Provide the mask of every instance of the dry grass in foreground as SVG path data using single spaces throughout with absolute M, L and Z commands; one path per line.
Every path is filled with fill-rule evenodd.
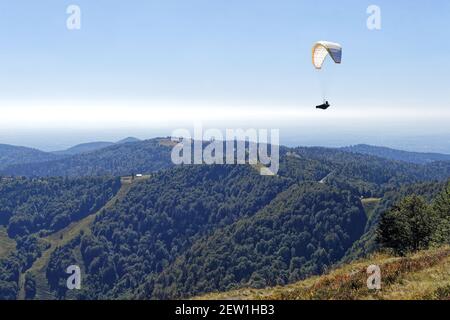
M 202 296 L 197 299 L 217 299 L 244 300 L 248 299 L 291 300 L 365 300 L 373 299 L 390 300 L 450 299 L 450 246 L 424 251 L 405 257 L 394 257 L 384 254 L 377 254 L 370 258 L 346 265 L 323 276 L 314 277 L 289 285 L 263 289 L 243 289 L 222 293 L 215 293 Z M 366 286 L 368 276 L 366 272 L 368 265 L 378 265 L 381 269 L 382 289 L 378 291 L 370 290 Z

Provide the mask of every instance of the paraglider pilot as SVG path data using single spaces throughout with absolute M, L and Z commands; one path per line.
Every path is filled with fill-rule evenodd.
M 327 100 L 324 104 L 316 106 L 316 109 L 320 109 L 325 110 L 329 108 L 330 106 L 329 102 Z

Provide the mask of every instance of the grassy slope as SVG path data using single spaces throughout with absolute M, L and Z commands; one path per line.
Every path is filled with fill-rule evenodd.
M 14 251 L 16 244 L 14 240 L 8 237 L 7 231 L 5 227 L 4 226 L 0 226 L 0 258 L 7 256 L 7 255 L 13 251 Z
M 45 272 L 51 255 L 56 248 L 66 244 L 78 236 L 82 230 L 86 235 L 91 232 L 90 226 L 93 222 L 97 214 L 114 205 L 116 201 L 122 199 L 127 193 L 133 184 L 148 178 L 148 175 L 141 178 L 137 178 L 133 181 L 129 178 L 122 178 L 122 184 L 121 188 L 115 196 L 102 208 L 95 214 L 86 217 L 51 235 L 40 240 L 50 243 L 50 248 L 45 251 L 40 258 L 35 261 L 30 269 L 25 272 L 29 272 L 35 275 L 36 279 L 36 294 L 35 299 L 40 300 L 44 300 L 55 299 L 54 295 L 50 292 L 47 281 Z M 20 290 L 18 299 L 22 300 L 25 296 L 24 287 L 24 283 L 25 273 L 22 273 L 19 282 Z M 80 257 L 80 261 L 82 261 L 81 256 Z
M 360 299 L 364 300 L 371 299 L 391 299 L 395 300 L 426 299 L 450 299 L 450 247 L 442 247 L 442 248 L 425 251 L 403 258 L 395 257 L 384 254 L 377 254 L 370 258 L 346 265 L 323 276 L 310 278 L 287 286 L 262 289 L 244 289 L 227 292 L 206 295 L 197 299 L 264 299 L 287 300 L 310 299 L 319 300 L 328 299 L 339 300 Z M 368 291 L 366 284 L 367 279 L 366 268 L 373 264 L 380 266 L 382 279 L 382 291 Z
M 361 200 L 363 206 L 366 213 L 368 219 L 370 219 L 374 210 L 378 204 L 379 204 L 382 199 L 380 198 L 366 198 Z

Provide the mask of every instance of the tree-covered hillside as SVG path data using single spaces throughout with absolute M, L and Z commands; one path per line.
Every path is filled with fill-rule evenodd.
M 25 236 L 36 232 L 51 233 L 63 228 L 73 221 L 78 220 L 102 207 L 117 191 L 120 186 L 120 180 L 116 178 L 96 178 L 78 179 L 56 178 L 40 179 L 12 178 L 2 178 L 0 182 L 0 224 L 7 226 L 9 237 Z
M 377 229 L 382 215 L 389 210 L 406 197 L 412 195 L 418 195 L 424 198 L 430 204 L 442 191 L 448 182 L 442 181 L 437 182 L 425 182 L 414 184 L 409 184 L 403 185 L 397 189 L 386 191 L 383 196 L 377 204 L 367 222 L 364 235 L 358 240 L 354 244 L 342 261 L 347 263 L 358 258 L 364 257 L 379 249 L 379 246 L 376 241 Z
M 10 238 L 16 241 L 15 250 L 4 256 L 0 257 L 0 299 L 16 299 L 19 291 L 19 279 L 21 274 L 31 266 L 47 247 L 47 244 L 40 240 L 42 236 L 62 229 L 72 222 L 80 219 L 94 212 L 103 206 L 117 191 L 120 186 L 120 180 L 115 178 L 92 178 L 80 179 L 52 178 L 48 179 L 0 178 L 0 224 L 6 226 Z
M 186 166 L 157 174 L 147 181 L 134 187 L 123 201 L 99 216 L 92 227 L 92 235 L 85 235 L 54 253 L 47 269 L 47 279 L 59 296 L 64 294 L 64 287 L 59 286 L 60 279 L 65 276 L 64 269 L 67 264 L 78 263 L 83 265 L 87 275 L 79 298 L 128 298 L 132 297 L 161 298 L 187 297 L 195 293 L 221 289 L 251 283 L 257 286 L 263 285 L 263 277 L 271 274 L 266 283 L 286 283 L 321 271 L 327 266 L 341 258 L 345 252 L 364 230 L 366 219 L 358 197 L 347 191 L 340 191 L 315 182 L 297 185 L 297 180 L 287 177 L 265 177 L 249 166 Z M 77 257 L 77 252 L 81 252 L 82 260 Z
M 94 142 L 79 144 L 64 150 L 62 150 L 51 152 L 54 154 L 61 155 L 70 156 L 78 154 L 90 152 L 98 150 L 114 145 L 114 142 L 100 141 L 98 142 Z
M 280 148 L 280 167 L 277 176 L 260 176 L 257 165 L 193 165 L 173 166 L 170 157 L 172 142 L 166 138 L 117 145 L 55 161 L 7 167 L 10 173 L 34 176 L 71 176 L 79 178 L 4 178 L 0 190 L 0 218 L 17 245 L 12 254 L 0 263 L 5 276 L 0 280 L 0 293 L 7 298 L 32 297 L 49 298 L 113 299 L 120 298 L 173 298 L 188 297 L 202 293 L 248 286 L 255 287 L 290 283 L 314 274 L 320 274 L 335 264 L 362 256 L 376 249 L 375 237 L 381 216 L 404 197 L 416 193 L 431 201 L 443 189 L 443 183 L 450 175 L 450 162 L 435 162 L 425 165 L 414 164 L 325 148 Z M 79 264 L 83 273 L 82 291 L 68 292 L 65 283 L 67 265 Z M 77 176 L 112 174 L 150 173 L 150 177 L 133 178 L 125 191 L 116 192 L 120 184 L 119 179 Z M 62 242 L 51 236 L 56 234 L 63 239 L 65 234 L 57 232 L 71 223 L 70 236 Z M 80 227 L 75 223 L 88 215 L 89 223 Z M 368 214 L 362 205 L 369 200 L 373 202 Z M 115 193 L 120 194 L 99 210 Z
M 298 176 L 301 181 L 306 177 L 317 182 L 326 177 L 327 183 L 341 189 L 350 189 L 364 196 L 381 196 L 387 188 L 395 189 L 402 185 L 424 181 L 443 180 L 450 176 L 450 162 L 435 162 L 424 165 L 414 164 L 384 159 L 378 157 L 347 152 L 336 149 L 324 148 L 292 148 L 280 147 L 280 175 L 294 177 Z M 54 176 L 69 176 L 73 177 L 86 176 L 101 176 L 105 175 L 122 176 L 138 173 L 147 174 L 163 169 L 172 167 L 171 153 L 173 144 L 168 138 L 158 138 L 139 142 L 117 144 L 103 149 L 76 155 L 53 161 L 37 162 L 8 166 L 0 171 L 2 175 L 37 177 Z
M 381 157 L 383 158 L 419 164 L 425 164 L 437 161 L 450 161 L 450 155 L 446 154 L 433 153 L 429 153 L 413 152 L 398 150 L 390 148 L 361 144 L 357 145 L 341 148 L 341 150 L 357 153 Z
M 42 162 L 54 160 L 62 158 L 62 156 L 49 153 L 45 152 L 35 149 L 24 147 L 0 144 L 0 170 L 1 170 L 11 165 L 22 164 L 34 162 Z
M 292 152 L 300 157 L 319 161 L 323 164 L 327 164 L 333 170 L 326 179 L 327 185 L 332 185 L 340 189 L 346 189 L 351 190 L 365 197 L 382 197 L 387 191 L 397 190 L 404 185 L 418 183 L 428 181 L 446 181 L 450 175 L 450 162 L 435 162 L 425 165 L 414 164 L 390 160 L 385 159 L 373 156 L 341 151 L 335 149 L 315 147 L 311 148 L 298 147 L 300 148 L 294 148 Z
M 290 179 L 279 177 L 268 177 L 260 176 L 257 171 L 249 166 L 186 166 L 157 174 L 147 181 L 132 188 L 123 201 L 99 216 L 92 227 L 92 236 L 83 236 L 75 246 L 80 246 L 84 265 L 87 271 L 86 288 L 83 292 L 84 297 L 97 298 L 108 297 L 112 298 L 125 297 L 133 293 L 148 275 L 158 275 L 197 240 L 219 228 L 226 226 L 245 217 L 252 216 L 293 183 Z M 71 259 L 62 259 L 61 255 L 73 258 L 73 247 L 67 245 L 66 249 L 70 254 L 61 251 L 52 258 L 51 267 L 47 273 L 49 281 L 55 284 L 59 283 L 59 277 L 63 275 L 64 265 Z
M 67 149 L 53 152 L 52 153 L 60 155 L 65 155 L 69 156 L 84 153 L 90 152 L 102 149 L 116 144 L 117 145 L 121 144 L 139 142 L 140 140 L 136 138 L 132 137 L 128 137 L 116 142 L 102 141 L 91 142 L 79 144 L 71 147 Z
M 436 197 L 430 202 L 425 197 L 414 194 L 410 194 L 397 203 L 391 208 L 381 214 L 381 218 L 377 228 L 377 240 L 382 248 L 387 248 L 391 250 L 396 254 L 401 255 L 429 248 L 430 246 L 443 245 L 450 245 L 450 181 Z
M 145 141 L 130 143 L 122 143 L 90 152 L 78 154 L 57 160 L 44 162 L 36 162 L 24 164 L 12 165 L 0 171 L 3 175 L 37 177 L 55 176 L 70 177 L 103 176 L 107 175 L 120 176 L 129 175 L 133 173 L 149 173 L 172 166 L 170 155 L 172 149 L 168 145 L 161 143 L 161 139 L 154 139 Z
M 241 219 L 226 227 L 218 229 L 212 234 L 197 241 L 158 277 L 148 277 L 139 294 L 139 298 L 181 298 L 207 292 L 220 291 L 246 286 L 259 288 L 276 285 L 282 285 L 302 279 L 308 276 L 321 273 L 342 257 L 355 240 L 359 239 L 364 229 L 366 217 L 358 197 L 353 196 L 347 191 L 341 191 L 314 183 L 305 183 L 293 186 L 281 194 L 271 203 L 252 217 Z
M 379 252 L 372 254 L 357 262 L 349 261 L 321 277 L 317 277 L 289 285 L 271 286 L 257 290 L 248 285 L 241 289 L 208 294 L 199 298 L 214 299 L 299 299 L 323 299 L 342 300 L 365 299 L 396 300 L 401 299 L 410 300 L 423 299 L 427 300 L 432 299 L 449 300 L 450 294 L 450 180 L 448 183 L 415 185 L 406 187 L 393 198 L 397 198 L 394 205 L 381 213 L 381 222 L 375 226 L 376 239 L 379 244 Z M 367 288 L 367 268 L 372 265 L 379 266 L 381 271 L 381 290 L 371 290 Z

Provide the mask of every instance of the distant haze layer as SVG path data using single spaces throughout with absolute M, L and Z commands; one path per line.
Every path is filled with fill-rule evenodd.
M 136 136 L 142 139 L 158 136 L 168 136 L 176 129 L 183 128 L 193 131 L 194 125 L 202 125 L 205 129 L 212 128 L 224 129 L 231 128 L 280 129 L 281 143 L 287 145 L 317 145 L 335 147 L 363 143 L 393 147 L 405 150 L 450 153 L 450 130 L 448 126 L 450 119 L 450 111 L 439 108 L 378 107 L 374 106 L 361 107 L 336 105 L 326 111 L 316 110 L 314 106 L 232 105 L 216 105 L 200 102 L 175 103 L 171 102 L 77 102 L 42 102 L 27 103 L 2 103 L 2 117 L 0 117 L 0 143 L 29 146 L 51 151 L 63 149 L 79 143 L 98 141 L 116 141 L 127 136 Z

